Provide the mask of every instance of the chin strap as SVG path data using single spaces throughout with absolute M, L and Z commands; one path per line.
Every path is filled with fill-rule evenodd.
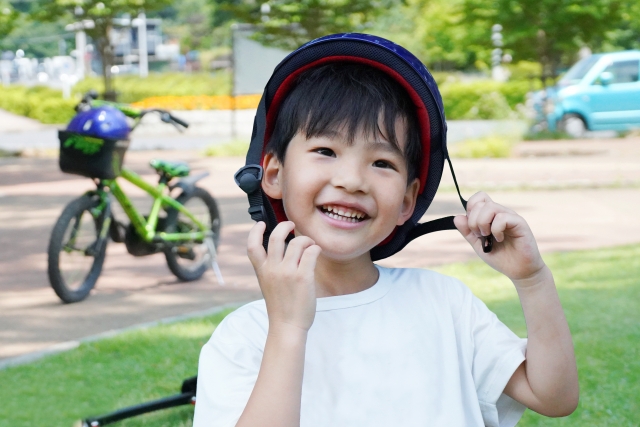
M 257 222 L 262 221 L 266 223 L 270 220 L 264 208 L 261 186 L 263 171 L 262 167 L 257 164 L 248 164 L 236 172 L 234 179 L 237 184 L 248 196 L 250 206 L 248 211 L 252 219 Z M 398 250 L 402 249 L 413 240 L 423 235 L 439 231 L 457 229 L 454 223 L 454 216 L 449 216 L 418 224 L 407 234 L 403 243 Z M 449 165 L 456 189 L 461 202 L 466 211 L 467 201 L 462 197 L 452 164 L 448 154 L 446 158 Z M 491 252 L 493 245 L 493 237 L 490 235 L 486 237 L 481 237 L 483 252 L 487 253 Z M 271 234 L 266 231 L 263 240 L 263 245 L 267 250 L 269 235 Z
M 263 142 L 254 140 L 265 134 L 266 122 L 266 111 L 264 103 L 265 96 L 263 96 L 258 107 L 249 150 L 246 159 L 246 165 L 238 170 L 234 176 L 236 184 L 247 194 L 250 206 L 248 211 L 252 219 L 257 222 L 262 221 L 268 225 L 263 240 L 263 247 L 267 250 L 270 231 L 278 224 L 273 214 L 269 215 L 264 206 L 265 202 L 261 187 L 263 172 L 261 165 Z M 429 233 L 445 230 L 456 230 L 454 222 L 454 216 L 448 216 L 416 225 L 406 236 L 399 250 L 403 248 L 410 242 L 416 238 Z M 446 153 L 446 159 L 449 164 L 450 169 L 458 195 L 466 212 L 467 201 L 462 197 L 449 155 Z M 491 235 L 486 237 L 481 237 L 483 250 L 486 253 L 491 252 L 493 244 L 493 239 Z
M 454 215 L 445 217 L 423 223 L 417 224 L 407 235 L 404 242 L 400 248 L 404 248 L 411 241 L 423 235 L 438 231 L 449 230 L 458 230 L 454 223 Z M 465 211 L 467 207 L 467 201 L 462 197 L 452 164 L 449 156 L 447 153 L 446 157 L 458 195 Z M 493 245 L 493 239 L 491 235 L 485 237 L 481 237 L 483 252 L 487 253 L 491 252 Z

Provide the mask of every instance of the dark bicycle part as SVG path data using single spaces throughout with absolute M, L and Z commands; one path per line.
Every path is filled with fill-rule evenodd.
M 192 281 L 201 278 L 208 266 L 209 252 L 205 242 L 182 242 L 175 245 L 168 246 L 164 251 L 168 267 L 177 278 L 183 281 Z M 215 200 L 207 191 L 199 187 L 193 187 L 192 191 L 182 193 L 175 199 L 191 211 L 201 221 L 210 227 L 213 234 L 214 246 L 218 246 L 221 224 L 219 209 Z M 167 210 L 166 232 L 185 232 L 199 231 L 199 229 L 192 221 L 175 209 Z
M 192 377 L 183 381 L 180 394 L 175 395 L 145 403 L 121 409 L 117 411 L 104 415 L 86 418 L 82 422 L 82 427 L 97 427 L 107 425 L 119 421 L 159 410 L 190 404 L 195 404 L 195 400 L 197 383 L 197 377 Z
M 108 201 L 101 212 L 95 212 L 102 202 L 99 196 L 95 194 L 87 194 L 68 204 L 63 211 L 56 223 L 52 231 L 48 249 L 48 273 L 50 284 L 60 299 L 67 304 L 84 300 L 95 285 L 103 266 L 111 221 L 110 206 Z
M 196 187 L 196 182 L 210 175 L 209 172 L 203 172 L 197 175 L 192 175 L 180 179 L 176 182 L 169 185 L 169 189 L 172 191 L 176 188 L 182 189 L 183 193 L 191 193 Z
M 109 233 L 111 240 L 117 243 L 121 243 L 125 242 L 125 235 L 127 227 L 126 225 L 116 220 L 112 215 Z
M 172 121 L 185 128 L 188 128 L 189 126 L 190 125 L 186 122 L 170 114 Z
M 164 242 L 146 242 L 143 237 L 138 234 L 133 224 L 129 224 L 126 229 L 124 241 L 128 252 L 130 254 L 137 257 L 150 255 L 162 252 L 165 246 Z M 166 217 L 158 217 L 158 220 L 156 228 L 156 232 L 161 232 L 166 230 Z M 145 221 L 149 217 L 145 216 Z

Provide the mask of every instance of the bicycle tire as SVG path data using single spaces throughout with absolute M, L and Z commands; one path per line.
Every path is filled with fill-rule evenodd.
M 214 246 L 217 248 L 219 241 L 221 222 L 219 210 L 217 203 L 211 194 L 199 187 L 195 187 L 193 191 L 181 193 L 175 200 L 185 206 L 191 201 L 197 199 L 203 202 L 208 211 L 210 227 L 214 234 Z M 179 280 L 187 282 L 200 279 L 208 267 L 207 258 L 206 256 L 193 266 L 187 267 L 181 264 L 183 258 L 179 256 L 175 249 L 177 245 L 164 249 L 165 256 L 169 269 Z M 166 232 L 175 232 L 178 227 L 179 213 L 176 209 L 170 209 L 167 211 L 166 228 Z M 198 230 L 193 226 L 191 230 Z M 188 227 L 188 223 L 183 225 Z M 204 243 L 200 246 L 205 247 Z
M 94 196 L 85 195 L 67 204 L 53 228 L 48 247 L 48 275 L 50 284 L 59 298 L 65 303 L 72 303 L 84 300 L 88 295 L 95 285 L 100 274 L 105 259 L 108 236 L 104 239 L 100 248 L 95 248 L 88 254 L 87 249 L 91 246 L 90 242 L 84 250 L 77 248 L 73 251 L 69 250 L 68 242 L 64 242 L 66 234 L 72 226 L 71 233 L 78 232 L 78 227 L 82 226 L 81 222 L 86 212 L 92 220 L 85 233 L 94 244 L 98 241 L 101 225 L 104 218 L 94 218 L 90 211 L 100 203 L 99 199 Z M 89 257 L 93 259 L 86 275 L 81 278 L 80 285 L 74 290 L 65 275 L 67 267 L 61 267 L 61 252 L 65 252 L 64 258 L 73 252 L 82 253 L 84 257 Z

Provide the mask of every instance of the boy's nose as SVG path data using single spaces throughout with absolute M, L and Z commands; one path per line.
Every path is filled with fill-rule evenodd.
M 338 188 L 342 188 L 349 193 L 362 192 L 367 192 L 366 188 L 367 186 L 364 174 L 359 165 L 345 162 L 345 163 L 336 167 L 331 181 L 332 185 Z

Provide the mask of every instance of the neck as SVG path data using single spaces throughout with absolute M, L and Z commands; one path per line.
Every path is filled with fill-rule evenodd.
M 346 261 L 338 261 L 326 258 L 320 255 L 317 261 L 315 273 L 316 287 L 316 297 L 322 297 L 345 295 L 360 292 L 369 288 L 375 284 L 378 279 L 379 274 L 377 269 L 371 260 L 369 252 L 357 258 Z

